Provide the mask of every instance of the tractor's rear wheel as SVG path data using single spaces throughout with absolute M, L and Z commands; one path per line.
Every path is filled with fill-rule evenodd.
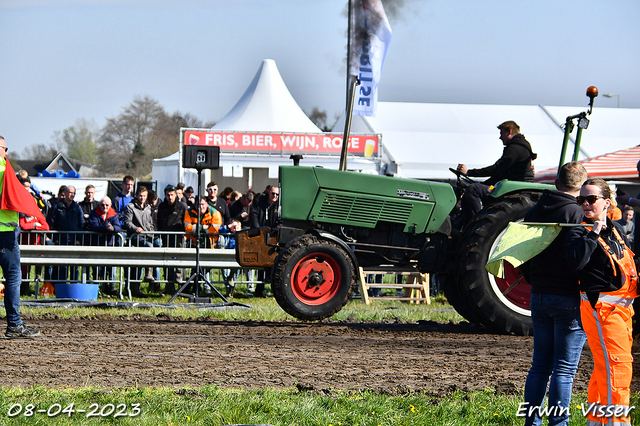
M 320 320 L 331 316 L 338 312 L 348 301 L 355 287 L 355 268 L 351 258 L 339 244 L 312 236 L 303 236 L 290 242 L 276 259 L 273 267 L 272 280 L 272 291 L 277 302 L 286 312 L 299 319 L 306 320 Z
M 522 276 L 519 270 L 505 263 L 505 279 L 498 278 L 488 273 L 485 268 L 487 262 L 509 223 L 522 220 L 527 212 L 538 201 L 539 193 L 523 193 L 507 196 L 502 200 L 489 206 L 478 214 L 465 230 L 458 252 L 461 265 L 459 274 L 458 291 L 465 294 L 474 317 L 478 318 L 481 323 L 502 332 L 513 333 L 526 336 L 532 334 L 532 328 L 530 312 L 530 302 L 531 286 Z
M 448 302 L 456 311 L 459 314 L 471 324 L 479 323 L 480 321 L 475 313 L 475 310 L 469 304 L 469 299 L 465 289 L 460 286 L 456 276 L 452 273 L 447 274 L 442 274 L 441 277 L 444 281 L 443 292 Z

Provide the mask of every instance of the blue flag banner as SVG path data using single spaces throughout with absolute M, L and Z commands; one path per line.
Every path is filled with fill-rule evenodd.
M 378 86 L 387 51 L 392 36 L 392 32 L 382 4 L 380 0 L 351 0 L 353 4 L 353 19 L 351 35 L 351 55 L 348 66 L 350 75 L 357 76 L 360 81 L 355 97 L 353 114 L 357 115 L 374 116 L 376 110 L 378 94 Z

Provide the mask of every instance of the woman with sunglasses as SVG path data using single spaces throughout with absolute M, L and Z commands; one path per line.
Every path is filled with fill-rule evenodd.
M 637 273 L 632 253 L 624 239 L 622 230 L 607 217 L 607 211 L 614 205 L 610 187 L 603 179 L 587 179 L 583 185 L 577 200 L 583 211 L 587 227 L 575 227 L 569 231 L 565 243 L 566 260 L 569 267 L 576 270 L 580 281 L 582 322 L 594 360 L 594 367 L 588 389 L 588 403 L 585 409 L 588 413 L 587 426 L 600 425 L 612 421 L 621 426 L 631 425 L 629 415 L 630 387 L 632 376 L 632 303 L 637 294 Z

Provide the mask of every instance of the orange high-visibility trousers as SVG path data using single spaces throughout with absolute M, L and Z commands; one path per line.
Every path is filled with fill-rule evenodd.
M 588 403 L 584 410 L 588 410 L 587 419 L 587 426 L 606 424 L 618 426 L 632 426 L 629 414 L 630 392 L 630 387 L 632 376 L 632 319 L 634 311 L 631 305 L 632 299 L 626 299 L 611 297 L 606 302 L 608 296 L 602 293 L 594 310 L 584 294 L 581 304 L 581 313 L 582 325 L 587 337 L 594 362 L 594 368 L 588 388 Z

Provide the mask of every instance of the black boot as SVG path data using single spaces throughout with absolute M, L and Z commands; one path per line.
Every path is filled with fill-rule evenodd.
M 30 291 L 30 282 L 28 281 L 23 281 L 21 282 L 20 291 L 20 295 L 23 296 L 27 296 L 31 294 Z
M 159 295 L 162 297 L 164 296 L 161 291 L 160 285 L 159 283 L 154 281 L 154 282 L 149 283 L 149 291 L 150 293 L 154 293 Z
M 165 289 L 164 293 L 170 295 L 174 295 L 176 291 L 175 284 L 173 283 L 167 282 L 165 285 Z
M 118 290 L 116 287 L 115 283 L 111 283 L 107 284 L 103 292 L 106 295 L 118 295 Z
M 257 284 L 256 284 L 254 296 L 257 297 L 261 298 L 265 298 L 264 291 L 265 284 L 263 283 L 259 283 Z
M 138 282 L 131 282 L 130 285 L 131 295 L 134 297 L 143 298 L 147 298 L 148 296 L 140 291 L 140 283 Z

